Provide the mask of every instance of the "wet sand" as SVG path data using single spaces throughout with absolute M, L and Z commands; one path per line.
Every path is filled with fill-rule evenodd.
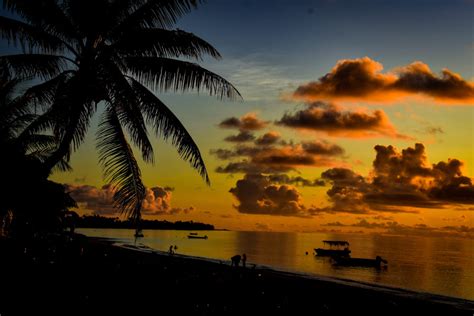
M 318 278 L 259 267 L 253 268 L 251 262 L 244 268 L 231 267 L 229 262 L 202 259 L 179 255 L 171 255 L 145 248 L 123 245 L 114 245 L 110 240 L 77 236 L 71 241 L 36 246 L 26 251 L 18 245 L 3 241 L 0 244 L 2 280 L 0 298 L 0 315 L 26 315 L 32 308 L 36 314 L 89 315 L 103 314 L 152 315 L 160 314 L 193 315 L 305 315 L 309 314 L 322 315 L 376 314 L 400 315 L 404 313 L 430 315 L 472 315 L 474 311 L 474 302 L 430 294 L 378 286 L 357 282 L 322 277 Z

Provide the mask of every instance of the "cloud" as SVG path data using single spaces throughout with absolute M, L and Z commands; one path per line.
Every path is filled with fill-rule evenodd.
M 325 186 L 325 182 L 323 180 L 319 179 L 310 180 L 302 177 L 300 176 L 289 176 L 286 174 L 270 174 L 268 177 L 270 181 L 275 183 L 282 184 L 288 184 L 298 186 L 312 187 Z
M 267 174 L 276 173 L 286 172 L 295 170 L 293 167 L 281 165 L 268 166 L 264 165 L 259 165 L 254 163 L 247 160 L 236 162 L 230 162 L 224 166 L 219 166 L 214 170 L 218 173 L 226 173 L 230 174 L 239 173 L 263 173 Z
M 348 225 L 342 223 L 338 221 L 335 222 L 331 222 L 323 224 L 321 224 L 321 226 L 336 227 L 343 227 Z
M 397 68 L 392 72 L 382 73 L 383 68 L 382 64 L 367 57 L 357 59 L 340 60 L 329 72 L 318 80 L 299 86 L 292 94 L 293 99 L 309 101 L 322 100 L 346 100 L 388 102 L 395 101 L 408 96 L 420 96 L 444 103 L 473 104 L 474 98 L 474 83 L 464 79 L 459 75 L 447 69 L 443 69 L 440 76 L 436 75 L 425 63 L 418 61 L 406 66 Z
M 261 120 L 257 117 L 256 113 L 247 113 L 240 118 L 232 117 L 226 119 L 219 123 L 219 127 L 224 128 L 237 129 L 241 131 L 241 132 L 246 131 L 251 131 L 260 130 L 264 128 L 268 125 L 268 122 Z
M 379 145 L 375 146 L 376 155 L 370 177 L 366 178 L 348 169 L 342 168 L 333 168 L 325 171 L 321 174 L 321 178 L 333 186 L 326 192 L 332 206 L 318 210 L 322 212 L 370 213 L 374 211 L 397 212 L 411 212 L 415 210 L 406 207 L 417 208 L 443 208 L 449 205 L 474 204 L 474 187 L 471 179 L 463 175 L 461 170 L 462 164 L 458 159 L 450 159 L 446 162 L 442 162 L 432 165 L 428 164 L 424 146 L 418 143 L 399 152 L 392 146 L 385 146 Z
M 230 162 L 225 166 L 219 166 L 215 171 L 219 173 L 280 173 L 295 170 L 296 167 L 303 166 L 332 166 L 337 165 L 337 158 L 341 157 L 344 153 L 343 148 L 335 144 L 326 141 L 316 140 L 309 142 L 305 142 L 294 144 L 279 140 L 280 136 L 274 132 L 270 132 L 265 134 L 257 139 L 253 145 L 236 144 L 232 149 L 213 149 L 209 152 L 221 160 L 229 160 Z M 233 161 L 236 159 L 240 159 L 240 161 Z
M 224 140 L 228 142 L 232 142 L 239 143 L 253 141 L 255 138 L 255 136 L 251 133 L 247 131 L 243 131 L 236 135 L 231 135 L 225 138 Z
M 74 179 L 74 183 L 85 183 L 86 179 L 86 176 L 82 176 L 84 177 L 77 177 Z
M 297 111 L 293 113 L 287 113 L 275 124 L 287 127 L 324 133 L 330 136 L 359 138 L 376 137 L 386 137 L 408 139 L 409 137 L 398 133 L 385 113 L 381 110 L 377 110 L 372 112 L 360 111 L 346 111 L 337 105 L 318 101 L 307 104 L 305 109 Z
M 246 174 L 243 179 L 238 180 L 235 186 L 228 191 L 232 193 L 239 203 L 235 207 L 240 213 L 253 214 L 259 214 L 285 216 L 307 217 L 311 215 L 310 213 L 302 203 L 300 194 L 294 187 L 287 185 L 279 185 L 272 183 L 268 177 L 261 174 Z
M 395 221 L 377 222 L 370 222 L 365 219 L 362 219 L 357 222 L 350 224 L 345 224 L 338 221 L 336 222 L 331 222 L 320 225 L 327 227 L 358 227 L 368 229 L 375 229 L 385 234 L 405 235 L 416 236 L 428 236 L 451 237 L 465 237 L 470 238 L 474 237 L 474 227 L 470 227 L 465 225 L 455 226 L 449 226 L 435 227 L 424 224 L 416 224 L 411 226 L 409 225 L 401 224 Z
M 89 185 L 77 185 L 65 184 L 66 190 L 84 209 L 91 211 L 96 214 L 103 215 L 119 215 L 120 211 L 113 207 L 113 198 L 115 191 L 111 185 L 107 184 L 99 188 Z M 147 215 L 171 215 L 181 213 L 188 213 L 194 209 L 193 207 L 179 208 L 175 208 L 171 207 L 171 201 L 173 188 L 169 187 L 157 187 L 147 188 L 146 192 L 146 196 L 142 206 L 142 214 Z
M 275 131 L 271 131 L 267 133 L 266 133 L 258 138 L 255 142 L 256 145 L 264 145 L 262 146 L 269 145 L 273 145 L 277 143 L 280 139 L 281 137 L 279 133 Z
M 79 185 L 65 184 L 66 192 L 69 192 L 71 197 L 81 206 L 88 210 L 92 211 L 97 214 L 104 215 L 108 215 L 117 214 L 117 210 L 113 206 L 113 197 L 115 192 L 110 184 L 107 184 L 99 188 L 89 185 Z
M 389 234 L 399 235 L 418 236 L 426 236 L 449 237 L 457 237 L 474 238 L 474 227 L 470 227 L 462 225 L 460 226 L 449 226 L 437 227 L 429 226 L 425 224 L 417 224 L 412 226 L 400 224 L 396 222 L 387 223 L 384 233 Z
M 470 178 L 462 175 L 461 166 L 462 168 L 462 162 L 456 159 L 451 159 L 446 162 L 440 162 L 434 165 L 432 169 L 432 174 L 434 181 L 428 192 L 430 197 L 441 201 L 456 202 L 462 204 L 474 204 L 474 186 Z
M 302 147 L 305 152 L 309 154 L 317 155 L 334 156 L 340 156 L 344 154 L 344 149 L 338 145 L 330 143 L 326 141 L 314 141 L 310 142 L 304 142 L 302 143 Z
M 328 147 L 328 150 L 317 153 L 306 152 L 302 144 L 295 145 L 287 145 L 279 147 L 238 147 L 232 150 L 220 149 L 210 151 L 221 159 L 228 160 L 240 157 L 247 157 L 239 162 L 230 162 L 225 166 L 219 166 L 215 171 L 219 173 L 279 173 L 293 170 L 297 167 L 304 166 L 332 166 L 336 164 L 334 157 L 340 155 L 338 150 Z
M 426 127 L 425 131 L 426 133 L 431 135 L 444 134 L 444 130 L 440 127 L 432 126 L 428 126 L 430 127 Z

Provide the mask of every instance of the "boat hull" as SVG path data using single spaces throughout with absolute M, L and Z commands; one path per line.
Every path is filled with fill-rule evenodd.
M 328 249 L 316 248 L 315 251 L 317 256 L 321 256 L 340 257 L 346 257 L 350 255 L 351 251 L 347 249 L 342 250 L 332 249 Z
M 206 236 L 200 236 L 188 235 L 188 237 L 187 235 L 188 239 L 208 239 L 208 237 Z
M 342 257 L 337 257 L 339 258 L 334 258 L 335 262 L 336 265 L 341 266 L 363 267 L 372 267 L 379 268 L 383 265 L 387 263 L 387 261 L 386 260 L 378 259 L 358 258 Z

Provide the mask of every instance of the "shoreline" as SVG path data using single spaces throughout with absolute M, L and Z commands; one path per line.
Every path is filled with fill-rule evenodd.
M 356 281 L 284 271 L 265 266 L 231 267 L 227 261 L 177 254 L 173 255 L 147 247 L 118 243 L 114 239 L 87 237 L 83 235 L 72 235 L 57 242 L 53 248 L 48 240 L 47 249 L 40 245 L 25 253 L 22 243 L 0 239 L 2 254 L 8 254 L 0 262 L 1 271 L 5 271 L 0 290 L 0 313 L 4 316 L 25 314 L 32 305 L 38 313 L 63 315 L 66 307 L 69 315 L 76 314 L 82 315 L 95 314 L 102 310 L 106 314 L 135 314 L 139 312 L 150 314 L 150 309 L 156 309 L 163 313 L 202 315 L 239 315 L 246 314 L 303 315 L 309 312 L 321 315 L 336 315 L 353 313 L 398 315 L 410 312 L 429 314 L 464 315 L 472 316 L 474 309 L 473 301 L 408 290 L 363 283 Z
M 341 286 L 354 288 L 354 290 L 361 289 L 380 292 L 385 294 L 411 298 L 419 300 L 423 300 L 456 306 L 457 305 L 464 306 L 474 312 L 474 301 L 467 299 L 411 289 L 383 284 L 337 277 L 306 273 L 288 269 L 286 270 L 278 267 L 256 264 L 249 262 L 247 269 L 253 269 L 249 266 L 254 266 L 256 271 L 274 274 L 276 276 L 303 279 L 313 282 L 322 282 L 336 284 Z M 141 253 L 156 254 L 162 256 L 168 256 L 191 261 L 202 261 L 203 263 L 218 264 L 226 264 L 230 266 L 231 261 L 214 258 L 202 257 L 183 254 L 176 254 L 171 255 L 164 251 L 154 249 L 142 244 L 138 246 L 119 242 L 114 242 L 113 238 L 101 238 L 111 242 L 111 246 Z

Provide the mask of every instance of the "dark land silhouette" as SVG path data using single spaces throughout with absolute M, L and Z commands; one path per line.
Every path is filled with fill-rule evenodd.
M 328 279 L 316 280 L 300 275 L 261 268 L 232 267 L 228 262 L 212 262 L 164 252 L 139 251 L 132 246 L 126 248 L 114 246 L 108 240 L 88 238 L 80 235 L 59 236 L 35 240 L 35 244 L 28 247 L 8 239 L 0 239 L 1 260 L 0 267 L 5 272 L 2 277 L 0 313 L 4 315 L 24 315 L 33 308 L 36 314 L 59 315 L 120 314 L 135 315 L 139 313 L 151 314 L 230 315 L 304 315 L 308 313 L 318 315 L 345 315 L 349 314 L 388 315 L 414 314 L 427 315 L 472 315 L 474 302 L 440 296 L 359 284 L 355 282 L 348 284 Z
M 75 220 L 75 228 L 110 228 L 131 229 L 135 229 L 135 222 L 129 219 L 125 220 L 121 220 L 118 218 L 113 218 L 96 215 L 86 215 L 79 217 Z M 191 221 L 180 221 L 172 222 L 164 220 L 151 220 L 141 219 L 141 229 L 148 229 L 171 230 L 214 230 L 214 225 Z

